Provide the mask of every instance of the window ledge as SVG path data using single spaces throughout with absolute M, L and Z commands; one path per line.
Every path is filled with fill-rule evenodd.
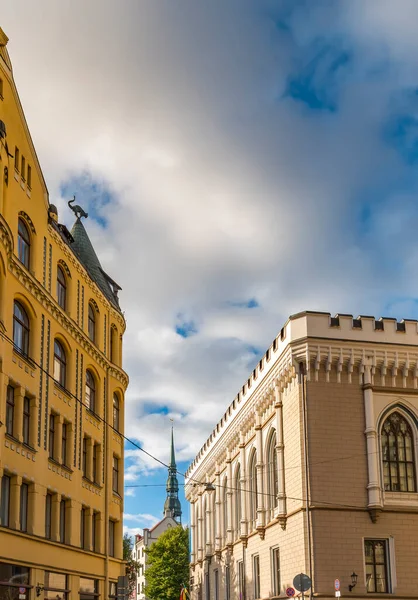
M 54 378 L 54 384 L 58 390 L 67 396 L 72 397 L 72 393 L 65 387 L 56 380 Z
M 97 420 L 101 421 L 101 419 L 99 415 L 94 411 L 87 407 L 86 408 L 86 412 L 97 419 Z
M 11 441 L 18 444 L 22 444 L 22 441 L 17 438 L 13 435 L 6 432 L 4 437 Z
M 414 507 L 418 509 L 418 492 L 384 492 L 384 502 L 385 506 Z
M 99 489 L 102 489 L 102 485 L 97 482 L 94 481 L 90 479 L 83 475 L 82 477 L 83 481 L 84 481 L 89 484 L 94 486 Z
M 35 369 L 37 366 L 35 362 L 27 355 L 23 353 L 20 349 L 15 346 L 13 346 L 13 352 L 19 359 L 24 361 L 31 369 Z
M 22 441 L 22 446 L 28 450 L 34 453 L 35 453 L 38 451 L 30 445 L 23 442 Z

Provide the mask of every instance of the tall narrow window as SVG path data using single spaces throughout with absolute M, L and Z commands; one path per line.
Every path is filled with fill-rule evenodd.
M 23 410 L 22 434 L 23 439 L 23 443 L 30 446 L 30 430 L 31 408 L 31 401 L 29 397 L 24 397 Z
M 27 167 L 27 185 L 30 190 L 32 186 L 31 175 L 31 167 L 29 164 Z
M 114 492 L 118 493 L 119 489 L 119 459 L 115 456 L 113 456 L 113 460 L 112 479 L 112 488 Z
M 53 459 L 55 458 L 55 416 L 54 414 L 50 414 L 49 419 L 49 457 Z
M 60 541 L 63 545 L 64 544 L 66 543 L 66 503 L 65 499 L 61 499 L 60 504 Z
M 14 165 L 16 171 L 19 171 L 20 161 L 20 154 L 19 150 L 17 146 L 15 146 Z
M 58 340 L 54 340 L 54 378 L 61 386 L 65 388 L 66 384 L 66 355 L 63 346 Z
M 61 453 L 62 465 L 67 466 L 68 444 L 68 424 L 64 422 L 62 426 L 62 440 Z
M 98 479 L 97 475 L 98 467 L 98 454 L 99 448 L 98 444 L 94 444 L 93 447 L 93 463 L 92 467 L 93 469 L 92 478 L 93 482 L 97 483 Z
M 383 467 L 384 487 L 386 491 L 397 492 L 416 492 L 415 463 L 415 459 L 413 447 L 414 443 L 413 435 L 411 427 L 405 418 L 398 412 L 393 412 L 385 421 L 382 428 L 381 436 L 383 463 Z
M 26 169 L 26 161 L 24 156 L 22 154 L 21 163 L 21 176 L 23 181 L 25 181 Z
M 116 327 L 112 325 L 111 327 L 110 338 L 110 359 L 113 363 L 117 363 L 118 362 L 117 357 L 117 347 L 118 333 Z
M 28 510 L 28 499 L 29 485 L 26 483 L 22 483 L 20 490 L 20 530 L 23 532 L 27 532 Z
M 368 593 L 389 593 L 388 568 L 388 563 L 387 540 L 380 540 L 374 539 L 372 540 L 365 540 L 365 554 L 366 588 Z
M 67 297 L 67 283 L 65 275 L 63 270 L 61 266 L 57 266 L 57 300 L 59 305 L 66 311 Z
M 47 539 L 51 539 L 52 537 L 52 494 L 48 493 L 47 494 L 45 500 L 45 536 Z
M 111 520 L 109 522 L 109 555 L 113 557 L 115 556 L 115 522 Z
M 26 312 L 22 306 L 17 300 L 14 303 L 13 328 L 13 340 L 15 348 L 24 355 L 28 357 L 29 351 L 29 335 L 30 331 L 29 326 L 29 319 Z
M 119 419 L 120 413 L 119 400 L 118 396 L 115 392 L 113 395 L 113 428 L 117 431 L 119 431 Z
M 239 561 L 238 564 L 238 582 L 239 600 L 242 600 L 244 597 L 244 587 L 245 583 L 244 576 L 244 568 L 243 561 Z
M 83 477 L 87 478 L 87 438 L 85 437 L 83 438 L 82 457 L 82 469 Z
M 88 369 L 86 372 L 85 399 L 85 403 L 87 408 L 93 412 L 95 412 L 95 394 L 96 396 L 95 380 L 91 372 Z
M 5 527 L 9 527 L 10 500 L 10 476 L 4 474 L 1 480 L 0 516 L 1 525 Z
M 241 496 L 241 469 L 239 464 L 235 474 L 235 537 L 238 538 L 240 534 L 241 522 L 241 501 L 242 503 Z
M 217 568 L 214 572 L 214 600 L 219 600 L 219 572 Z
M 7 388 L 6 411 L 6 433 L 12 436 L 14 435 L 14 417 L 15 407 L 14 388 L 8 384 Z
M 86 542 L 85 537 L 85 528 L 86 522 L 87 512 L 86 508 L 82 507 L 81 511 L 80 520 L 80 545 L 84 550 Z
M 97 535 L 98 514 L 97 512 L 93 512 L 92 519 L 92 548 L 94 552 L 98 552 Z
M 91 303 L 89 303 L 88 308 L 88 334 L 90 339 L 94 342 L 96 341 L 96 313 L 95 309 Z
M 250 529 L 254 530 L 256 525 L 257 515 L 258 493 L 257 486 L 257 482 L 256 463 L 257 459 L 256 452 L 254 451 L 249 462 L 249 478 L 250 500 Z
M 18 224 L 18 257 L 21 262 L 28 270 L 30 266 L 30 237 L 29 232 L 27 226 L 23 220 L 19 217 Z
M 227 478 L 225 477 L 223 482 L 222 497 L 222 525 L 221 530 L 223 533 L 223 544 L 226 544 L 227 540 L 228 517 L 227 494 Z
M 254 555 L 253 558 L 253 576 L 254 594 L 254 598 L 256 599 L 260 598 L 260 564 L 259 555 Z
M 225 568 L 225 600 L 230 600 L 230 567 L 227 565 Z
M 268 445 L 267 456 L 267 473 L 268 491 L 267 502 L 269 510 L 269 520 L 274 519 L 274 509 L 277 505 L 278 485 L 277 460 L 276 443 L 276 434 L 274 431 L 270 437 Z
M 281 579 L 280 574 L 280 557 L 279 548 L 273 548 L 271 552 L 271 557 L 273 581 L 273 591 L 275 596 L 281 595 L 280 594 Z

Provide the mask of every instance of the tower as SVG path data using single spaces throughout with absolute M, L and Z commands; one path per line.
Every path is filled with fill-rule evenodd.
M 171 435 L 171 454 L 166 487 L 167 497 L 164 506 L 164 517 L 170 516 L 181 521 L 181 514 L 182 514 L 180 502 L 178 498 L 178 489 L 179 491 L 177 476 L 177 471 L 175 459 L 174 440 L 173 428 L 172 426 Z

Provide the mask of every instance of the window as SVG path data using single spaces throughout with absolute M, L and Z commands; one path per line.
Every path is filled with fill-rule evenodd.
M 66 503 L 65 499 L 61 499 L 60 504 L 60 542 L 65 545 L 66 539 Z
M 80 587 L 79 596 L 80 600 L 94 600 L 95 597 L 99 596 L 98 589 L 98 580 L 93 579 L 89 579 L 80 577 Z
M 14 163 L 15 169 L 18 173 L 19 171 L 20 153 L 18 148 L 16 145 L 15 150 Z
M 235 477 L 235 533 L 237 539 L 240 535 L 241 519 L 241 480 L 240 465 L 237 466 Z
M 238 568 L 238 582 L 239 600 L 242 600 L 244 596 L 243 595 L 245 581 L 244 580 L 244 570 L 243 561 L 239 561 L 237 564 Z
M 30 265 L 30 237 L 28 229 L 23 219 L 19 218 L 18 223 L 18 257 L 22 264 L 28 269 Z
M 389 591 L 387 551 L 387 540 L 365 540 L 365 553 L 366 589 L 368 593 L 388 593 Z
M 254 555 L 253 558 L 253 576 L 254 594 L 254 598 L 259 600 L 260 596 L 260 566 L 259 555 Z
M 55 416 L 54 414 L 50 414 L 49 419 L 49 457 L 52 459 L 56 458 L 55 457 Z
M 222 501 L 222 515 L 223 523 L 221 529 L 222 532 L 223 530 L 223 540 L 224 544 L 226 543 L 227 539 L 228 517 L 227 493 L 227 479 L 225 476 L 223 484 Z
M 54 378 L 61 386 L 65 388 L 66 382 L 66 355 L 62 345 L 58 340 L 54 340 Z
M 88 310 L 88 334 L 90 339 L 94 342 L 96 341 L 96 313 L 95 309 L 91 303 L 89 303 Z
M 22 306 L 17 300 L 14 303 L 13 330 L 13 340 L 15 348 L 20 352 L 26 356 L 28 356 L 29 352 L 29 320 L 26 312 Z
M 20 530 L 23 532 L 27 532 L 28 510 L 28 499 L 29 485 L 26 483 L 22 483 L 20 490 Z
M 118 486 L 119 474 L 119 459 L 115 456 L 113 456 L 113 462 L 112 483 L 112 488 L 114 492 L 118 493 L 119 485 Z
M 111 520 L 109 522 L 109 555 L 113 557 L 115 556 L 115 522 Z
M 0 79 L 0 98 L 3 99 L 3 81 L 4 80 Z
M 278 485 L 277 459 L 276 446 L 276 434 L 274 431 L 270 436 L 267 453 L 267 474 L 268 492 L 267 501 L 270 514 L 270 520 L 274 518 L 274 509 L 277 505 Z
M 398 412 L 393 412 L 385 421 L 382 428 L 381 437 L 383 464 L 383 469 L 384 487 L 385 491 L 398 492 L 415 492 L 416 488 L 414 447 L 414 441 L 411 427 L 405 418 Z
M 210 600 L 210 587 L 209 574 L 207 571 L 204 575 L 204 579 L 205 597 L 204 595 L 205 600 Z
M 214 600 L 219 600 L 219 573 L 217 568 L 214 572 Z
M 22 434 L 24 444 L 29 445 L 30 443 L 30 430 L 31 408 L 31 402 L 30 398 L 24 396 L 23 411 Z
M 82 469 L 83 477 L 87 478 L 87 448 L 88 438 L 84 437 L 83 439 L 82 458 Z
M 117 583 L 115 582 L 109 582 L 109 598 L 117 599 Z M 139 592 L 139 583 L 138 585 L 138 594 Z
M 115 393 L 113 396 L 113 428 L 117 431 L 119 431 L 119 420 L 120 412 L 119 399 L 117 394 Z
M 225 600 L 230 600 L 230 568 L 231 567 L 227 566 L 225 568 Z
M 118 362 L 117 361 L 117 343 L 118 333 L 116 327 L 112 325 L 111 327 L 110 336 L 110 360 L 114 363 Z
M 85 548 L 86 541 L 85 536 L 85 526 L 86 522 L 87 512 L 86 508 L 82 507 L 81 511 L 80 520 L 80 544 L 81 548 Z
M 95 386 L 95 380 L 91 372 L 87 369 L 86 374 L 85 399 L 85 403 L 87 408 L 93 412 L 95 412 L 95 395 L 96 391 Z
M 30 571 L 29 568 L 18 565 L 14 565 L 1 562 L 0 565 L 0 598 L 10 600 L 17 600 L 19 596 L 19 592 L 24 590 L 25 597 L 27 598 L 31 597 L 31 586 L 29 586 L 29 575 Z M 23 590 L 19 590 L 19 588 L 23 588 Z
M 25 157 L 22 154 L 21 163 L 21 176 L 23 181 L 25 181 L 26 163 Z
M 63 270 L 61 266 L 57 266 L 57 301 L 63 310 L 66 310 L 67 288 L 67 284 L 65 275 Z
M 62 438 L 61 455 L 62 465 L 67 466 L 68 441 L 68 424 L 64 422 L 62 426 Z
M 45 571 L 44 587 L 43 596 L 44 600 L 66 600 L 69 592 L 67 580 L 67 576 L 63 574 Z
M 13 436 L 14 432 L 14 413 L 15 409 L 14 388 L 8 384 L 7 389 L 6 412 L 6 430 L 7 434 Z
M 271 552 L 271 562 L 272 580 L 274 595 L 278 596 L 280 593 L 280 588 L 281 584 L 280 579 L 280 555 L 279 548 L 273 548 Z
M 254 451 L 249 462 L 249 478 L 250 500 L 250 531 L 255 529 L 257 517 L 257 509 L 258 501 L 257 478 L 256 463 L 257 459 L 256 452 Z
M 92 521 L 92 548 L 94 552 L 98 552 L 97 529 L 99 515 L 99 513 L 95 512 L 93 512 Z
M 98 461 L 99 445 L 94 443 L 93 448 L 93 463 L 92 467 L 93 469 L 92 478 L 93 482 L 97 483 L 98 481 L 97 473 L 98 467 Z
M 10 484 L 11 478 L 7 475 L 3 475 L 1 480 L 0 517 L 2 526 L 7 527 L 9 526 L 10 498 Z
M 51 530 L 52 522 L 52 494 L 48 493 L 47 493 L 46 497 L 45 508 L 45 535 L 46 539 L 51 539 L 52 537 L 52 528 Z
M 27 186 L 30 190 L 32 186 L 31 179 L 31 167 L 29 164 L 27 167 Z

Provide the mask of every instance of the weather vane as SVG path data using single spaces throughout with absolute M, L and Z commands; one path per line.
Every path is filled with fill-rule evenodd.
M 75 194 L 73 198 L 73 199 L 69 201 L 68 200 L 68 205 L 70 208 L 74 213 L 79 220 L 82 217 L 86 218 L 88 217 L 88 213 L 84 211 L 84 210 L 81 206 L 77 204 L 73 206 L 72 205 L 75 201 Z

